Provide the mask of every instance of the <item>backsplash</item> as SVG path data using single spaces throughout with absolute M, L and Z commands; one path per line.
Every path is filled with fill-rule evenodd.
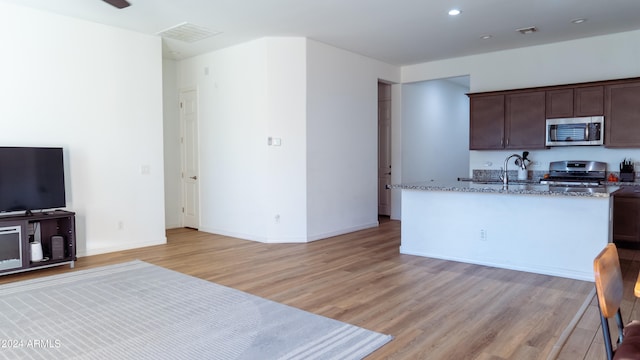
M 473 169 L 473 179 L 481 181 L 499 181 L 500 177 L 502 174 L 502 170 L 493 170 Z M 547 172 L 546 171 L 528 170 L 527 180 L 537 182 L 541 180 Z M 518 170 L 509 170 L 508 175 L 509 179 L 517 180 L 518 174 Z
M 495 170 L 473 169 L 473 179 L 480 181 L 500 181 L 500 177 L 502 174 L 502 170 Z M 528 170 L 527 181 L 537 182 L 544 178 L 548 171 Z M 509 179 L 517 179 L 518 174 L 518 170 L 509 170 L 508 175 Z M 609 174 L 612 174 L 619 178 L 620 176 L 619 171 L 608 171 L 606 175 L 608 179 Z M 640 172 L 635 172 L 635 180 L 636 182 L 640 181 Z

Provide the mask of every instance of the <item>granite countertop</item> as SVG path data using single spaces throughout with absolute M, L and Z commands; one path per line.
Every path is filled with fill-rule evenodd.
M 534 195 L 561 196 L 584 197 L 609 197 L 612 193 L 621 187 L 617 183 L 613 183 L 597 188 L 590 188 L 572 187 L 570 192 L 568 187 L 544 185 L 534 181 L 528 180 L 521 181 L 513 180 L 505 187 L 501 182 L 483 181 L 473 181 L 467 178 L 460 178 L 460 181 L 441 182 L 435 181 L 430 181 L 402 184 L 390 185 L 389 188 L 396 189 L 434 191 L 471 192 Z
M 604 185 L 609 186 L 640 186 L 640 182 L 638 181 L 634 181 L 632 182 L 605 182 Z

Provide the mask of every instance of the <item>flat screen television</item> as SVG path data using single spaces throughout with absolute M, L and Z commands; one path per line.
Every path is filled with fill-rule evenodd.
M 37 147 L 0 147 L 0 212 L 8 212 L 25 211 L 27 215 L 33 210 L 45 210 L 66 207 L 63 154 L 63 148 Z

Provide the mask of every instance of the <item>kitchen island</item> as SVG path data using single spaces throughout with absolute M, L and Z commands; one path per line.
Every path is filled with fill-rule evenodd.
M 619 188 L 612 186 L 574 191 L 537 184 L 510 184 L 506 187 L 501 184 L 464 182 L 439 183 L 432 182 L 390 186 L 402 191 L 401 253 L 497 267 L 584 280 L 593 281 L 593 259 L 611 239 L 611 208 L 610 193 Z

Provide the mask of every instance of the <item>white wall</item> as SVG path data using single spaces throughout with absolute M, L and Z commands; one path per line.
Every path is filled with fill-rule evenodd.
M 312 240 L 344 233 L 377 225 L 377 84 L 379 79 L 397 82 L 399 73 L 395 67 L 314 41 L 309 39 L 307 53 L 307 201 L 308 236 Z
M 179 84 L 180 88 L 197 87 L 199 94 L 199 132 L 200 152 L 201 230 L 263 242 L 306 242 L 306 118 L 306 40 L 301 38 L 264 38 L 179 62 Z M 280 140 L 280 146 L 268 146 L 268 137 Z
M 268 120 L 266 94 L 267 89 L 266 58 L 267 45 L 265 41 L 254 41 L 181 61 L 178 65 L 178 88 L 198 88 L 198 103 L 200 162 L 200 230 L 259 241 L 266 241 L 267 218 L 266 213 L 268 159 L 267 154 Z
M 177 82 L 177 65 L 176 61 L 169 59 L 163 59 L 163 122 L 164 126 L 163 130 L 164 138 L 164 166 L 165 224 L 166 228 L 177 228 L 182 226 L 181 212 L 182 204 L 181 173 L 181 155 L 180 140 L 181 136 L 180 123 L 179 93 Z
M 5 105 L 0 110 L 0 118 L 3 122 L 0 143 L 4 146 L 60 146 L 64 148 L 67 208 L 76 212 L 77 248 L 79 256 L 165 243 L 163 176 L 161 43 L 159 38 L 6 4 L 0 2 L 0 40 L 7 52 L 0 59 L 0 93 Z M 142 174 L 142 167 L 149 168 L 149 174 Z
M 640 55 L 640 30 L 628 32 L 523 48 L 424 63 L 402 67 L 402 82 L 409 82 L 429 80 L 471 74 L 471 92 L 477 92 L 583 82 L 640 76 L 640 64 L 637 60 Z
M 178 62 L 178 88 L 196 87 L 199 93 L 201 220 L 200 230 L 253 240 L 268 242 L 301 242 L 318 239 L 364 227 L 377 225 L 376 155 L 377 151 L 377 79 L 399 80 L 399 69 L 370 59 L 303 38 L 264 38 Z M 281 140 L 281 146 L 268 146 L 268 137 Z
M 467 175 L 469 167 L 469 100 L 467 96 L 468 88 L 452 81 L 444 79 L 405 84 L 402 87 L 402 183 L 408 183 L 429 180 L 444 181 Z
M 402 84 L 394 84 L 392 87 L 392 97 L 391 150 L 391 159 L 392 163 L 391 184 L 401 184 L 403 171 L 402 150 L 403 137 L 402 130 L 402 103 L 404 102 L 402 98 Z M 398 220 L 401 219 L 401 191 L 397 190 L 391 190 L 391 213 L 390 218 Z
M 609 222 L 610 197 L 554 196 L 477 192 L 402 190 L 402 200 L 401 253 L 543 274 L 566 277 L 588 281 L 593 278 L 593 259 L 611 238 Z M 579 226 L 567 226 L 567 224 L 579 224 Z
M 307 219 L 305 210 L 307 206 L 307 176 L 306 172 L 307 156 L 306 146 L 307 142 L 307 98 L 306 57 L 307 41 L 303 38 L 268 38 L 263 40 L 267 43 L 267 88 L 266 92 L 267 110 L 267 124 L 268 136 L 280 140 L 281 145 L 267 147 L 267 176 L 265 189 L 267 200 L 266 212 L 267 224 L 267 242 L 302 242 L 307 240 Z
M 402 82 L 412 82 L 470 74 L 471 92 L 477 92 L 562 84 L 633 77 L 640 77 L 640 30 L 550 44 L 425 63 L 402 67 Z M 548 162 L 558 160 L 595 160 L 607 162 L 610 170 L 617 170 L 620 161 L 627 157 L 634 158 L 640 167 L 640 149 L 607 149 L 603 147 L 580 147 L 554 148 L 550 150 L 531 151 L 530 159 L 541 163 L 531 170 L 548 170 Z M 504 158 L 515 151 L 471 151 L 469 175 L 472 169 L 500 169 L 503 165 Z

